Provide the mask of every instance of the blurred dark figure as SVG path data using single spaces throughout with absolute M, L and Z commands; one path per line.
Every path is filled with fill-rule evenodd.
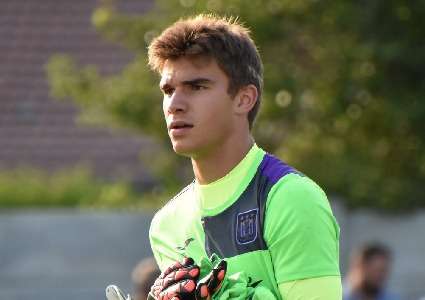
M 132 280 L 134 287 L 134 291 L 133 300 L 146 300 L 148 296 L 149 291 L 155 280 L 160 274 L 160 271 L 155 261 L 152 257 L 141 260 L 132 271 Z
M 392 261 L 392 255 L 389 248 L 379 243 L 371 243 L 365 245 L 356 252 L 352 258 L 346 280 L 344 283 L 344 291 L 343 300 L 399 300 L 399 298 L 387 291 L 385 287 L 386 282 L 389 275 Z

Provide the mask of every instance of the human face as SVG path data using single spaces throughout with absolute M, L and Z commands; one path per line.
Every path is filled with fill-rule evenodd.
M 175 152 L 195 159 L 209 154 L 213 151 L 219 151 L 220 147 L 230 139 L 234 130 L 233 98 L 228 94 L 228 79 L 226 75 L 219 67 L 214 59 L 203 58 L 190 59 L 183 57 L 175 60 L 167 60 L 161 73 L 160 87 L 163 93 L 163 110 L 171 143 Z
M 370 287 L 375 287 L 373 288 L 380 289 L 384 285 L 390 270 L 390 261 L 386 256 L 378 255 L 369 260 L 368 263 L 364 265 L 364 276 L 365 276 L 364 280 L 366 285 Z

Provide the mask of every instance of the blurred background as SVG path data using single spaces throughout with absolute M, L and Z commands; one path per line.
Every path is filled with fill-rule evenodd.
M 147 44 L 164 28 L 181 17 L 208 12 L 229 16 L 236 15 L 250 28 L 261 53 L 265 69 L 265 88 L 261 111 L 253 133 L 258 144 L 303 172 L 320 184 L 328 194 L 341 228 L 341 270 L 345 279 L 351 267 L 349 262 L 353 252 L 366 242 L 379 242 L 391 250 L 391 265 L 387 287 L 402 299 L 417 300 L 425 296 L 425 120 L 425 0 L 379 0 L 357 1 L 290 0 L 137 0 L 107 1 L 85 0 L 1 0 L 0 5 L 0 299 L 104 299 L 104 287 L 114 282 L 129 292 L 132 288 L 131 272 L 140 259 L 151 256 L 147 230 L 153 213 L 192 178 L 190 162 L 175 156 L 171 150 L 163 121 L 158 77 L 147 69 Z

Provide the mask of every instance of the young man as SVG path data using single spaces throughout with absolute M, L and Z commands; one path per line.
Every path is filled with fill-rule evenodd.
M 399 300 L 399 297 L 387 290 L 386 283 L 389 276 L 392 262 L 392 255 L 390 249 L 384 245 L 375 242 L 371 243 L 368 243 L 359 248 L 354 254 L 351 260 L 349 269 L 347 273 L 347 277 L 344 283 L 343 300 L 365 300 L 369 299 L 374 300 Z
M 250 290 L 249 297 L 260 299 L 311 300 L 341 300 L 341 283 L 339 269 L 339 228 L 323 191 L 311 180 L 257 146 L 251 134 L 251 129 L 260 104 L 262 88 L 262 65 L 260 57 L 247 29 L 235 21 L 202 15 L 176 22 L 154 39 L 149 47 L 149 65 L 161 75 L 160 86 L 163 93 L 163 110 L 171 142 L 175 153 L 191 158 L 195 179 L 156 214 L 150 227 L 150 240 L 154 255 L 163 273 L 152 287 L 150 299 L 226 299 L 242 299 L 233 292 L 223 296 L 232 285 L 225 283 L 226 278 L 246 278 L 246 290 Z M 199 266 L 203 260 L 213 254 L 223 259 L 206 277 L 201 279 Z M 249 295 L 242 289 L 238 293 Z
M 133 300 L 146 300 L 150 291 L 151 286 L 153 285 L 156 279 L 160 275 L 160 271 L 153 257 L 148 257 L 141 260 L 134 268 L 131 274 L 133 285 L 134 294 L 133 295 Z

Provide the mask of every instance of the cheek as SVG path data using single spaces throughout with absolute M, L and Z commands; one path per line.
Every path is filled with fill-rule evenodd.
M 232 120 L 230 108 L 225 105 L 217 105 L 213 107 L 206 108 L 204 112 L 204 117 L 202 121 L 203 123 L 203 134 L 218 136 L 228 135 L 232 130 L 233 122 Z
M 208 113 L 215 116 L 213 117 L 219 118 L 223 120 L 230 117 L 232 113 L 232 103 L 233 105 L 232 99 L 226 94 L 221 91 L 211 94 L 209 98 L 210 102 L 207 109 L 210 112 Z
M 162 106 L 163 110 L 163 113 L 165 117 L 167 116 L 168 108 L 168 106 L 166 98 L 163 98 Z
M 232 100 L 228 98 L 225 98 L 218 106 L 215 114 L 215 118 L 221 122 L 224 127 L 229 126 L 232 124 L 233 120 Z

